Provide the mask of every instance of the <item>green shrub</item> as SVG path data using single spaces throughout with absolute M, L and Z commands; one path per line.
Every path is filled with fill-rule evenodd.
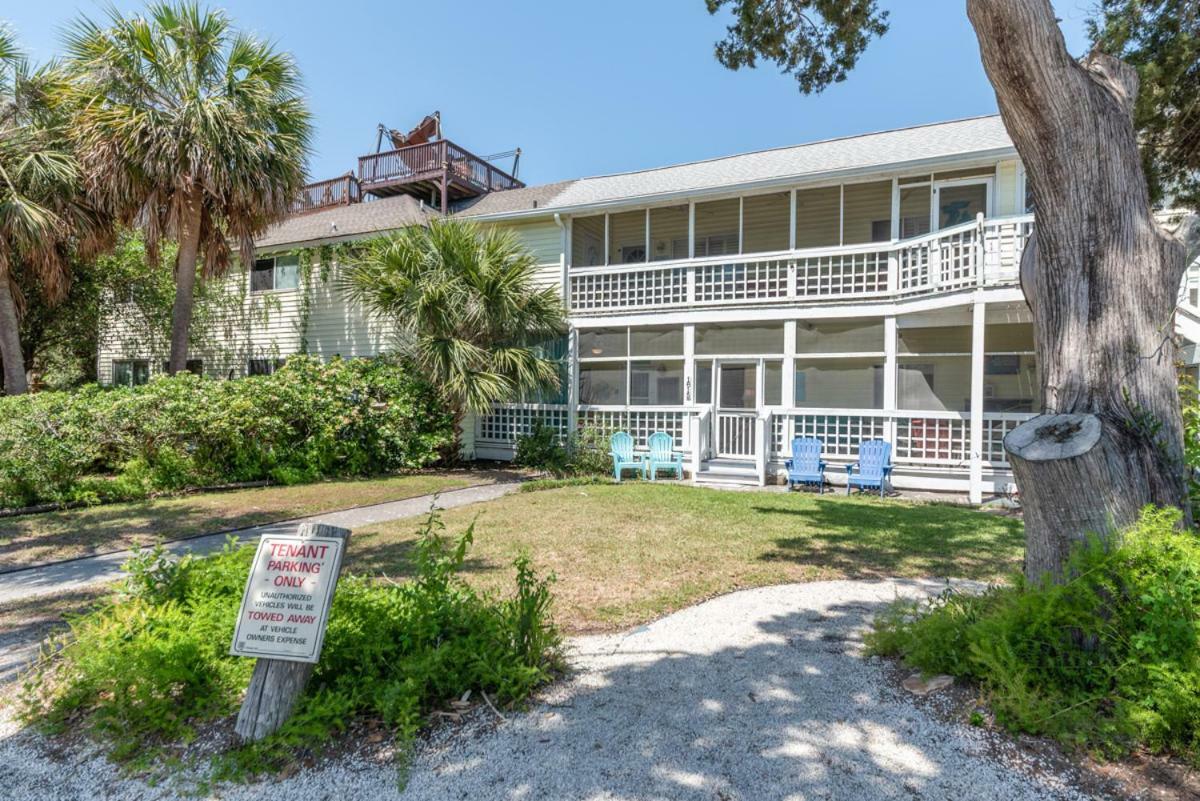
M 607 475 L 612 473 L 612 465 L 610 439 L 613 431 L 591 426 L 581 429 L 571 441 L 569 460 L 571 472 L 577 475 Z
M 0 399 L 0 506 L 21 506 L 39 502 L 82 500 L 92 502 L 130 499 L 192 487 L 265 479 L 291 484 L 331 476 L 365 475 L 427 465 L 455 440 L 453 422 L 427 384 L 402 367 L 383 360 L 336 360 L 326 363 L 310 357 L 294 357 L 272 375 L 232 381 L 213 380 L 188 374 L 157 378 L 141 388 L 89 388 L 73 393 L 42 393 Z
M 550 583 L 538 577 L 525 557 L 517 560 L 514 593 L 508 597 L 481 595 L 458 576 L 472 539 L 472 529 L 451 540 L 435 512 L 429 517 L 416 546 L 413 578 L 405 583 L 379 583 L 367 577 L 347 575 L 340 579 L 329 618 L 323 653 L 293 718 L 266 742 L 221 756 L 237 769 L 258 769 L 289 747 L 319 744 L 361 715 L 381 718 L 407 743 L 431 711 L 468 691 L 485 692 L 498 704 L 519 702 L 560 667 L 560 636 L 551 621 Z M 149 757 L 157 746 L 189 740 L 200 725 L 234 713 L 249 680 L 253 660 L 229 656 L 228 648 L 254 548 L 230 542 L 220 554 L 171 562 L 160 550 L 140 553 L 127 565 L 129 576 L 123 593 L 99 610 L 73 621 L 63 649 L 48 659 L 24 690 L 25 719 L 56 729 L 81 727 L 109 745 L 115 758 Z
M 614 480 L 610 476 L 594 475 L 578 475 L 574 476 L 566 476 L 559 478 L 542 478 L 521 482 L 519 492 L 532 492 L 567 487 L 604 485 L 613 484 Z
M 1179 511 L 1146 508 L 1139 521 L 1112 547 L 1094 540 L 1073 554 L 1066 582 L 1028 586 L 1019 575 L 1011 585 L 994 587 L 979 595 L 950 592 L 927 604 L 901 603 L 879 618 L 867 642 L 873 653 L 903 657 L 906 663 L 927 673 L 948 673 L 977 680 L 986 692 L 998 721 L 1010 729 L 1051 736 L 1063 742 L 1110 754 L 1120 754 L 1137 745 L 1200 758 L 1200 541 L 1193 532 L 1178 530 Z
M 515 446 L 514 464 L 547 471 L 557 476 L 566 473 L 568 465 L 568 450 L 563 446 L 559 430 L 555 427 L 548 426 L 538 419 L 529 434 L 518 438 Z

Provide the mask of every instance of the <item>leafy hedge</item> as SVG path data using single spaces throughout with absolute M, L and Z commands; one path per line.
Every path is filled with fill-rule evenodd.
M 93 385 L 76 392 L 52 392 L 0 398 L 0 507 L 15 507 L 44 502 L 127 500 L 182 488 L 267 479 L 293 484 L 328 476 L 363 475 L 430 464 L 455 441 L 452 421 L 429 386 L 402 367 L 382 360 L 321 360 L 296 356 L 272 375 L 225 382 L 186 374 L 157 378 L 143 387 L 105 389 Z
M 504 597 L 477 593 L 458 576 L 472 539 L 472 527 L 456 538 L 447 537 L 437 513 L 431 513 L 417 542 L 411 580 L 399 583 L 346 574 L 337 585 L 320 660 L 292 719 L 262 744 L 236 748 L 217 757 L 222 772 L 244 775 L 275 766 L 297 747 L 316 746 L 361 717 L 375 718 L 392 727 L 400 744 L 408 743 L 431 712 L 471 690 L 477 700 L 482 690 L 496 705 L 520 701 L 561 668 L 560 636 L 551 620 L 550 579 L 540 579 L 524 557 L 516 559 L 513 593 Z M 236 713 L 255 660 L 231 656 L 228 649 L 254 548 L 231 543 L 217 556 L 170 561 L 161 550 L 142 553 L 125 566 L 131 572 L 123 592 L 98 610 L 73 621 L 60 651 L 53 648 L 23 690 L 23 717 L 54 731 L 86 731 L 108 746 L 113 758 L 153 763 L 159 749 L 189 742 L 203 725 Z
M 1200 540 L 1194 531 L 1178 529 L 1179 511 L 1148 508 L 1115 548 L 1093 541 L 1073 554 L 1066 583 L 1029 586 L 1018 574 L 1012 584 L 994 587 L 982 594 L 949 592 L 927 604 L 902 603 L 878 619 L 868 641 L 873 653 L 903 657 L 906 663 L 928 673 L 946 673 L 979 681 L 999 723 L 1011 729 L 1054 737 L 1065 743 L 1108 754 L 1121 754 L 1138 745 L 1200 759 Z

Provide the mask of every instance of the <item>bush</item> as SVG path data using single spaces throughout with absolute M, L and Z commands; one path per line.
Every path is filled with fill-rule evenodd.
M 557 429 L 545 425 L 539 420 L 528 435 L 517 439 L 514 460 L 515 464 L 547 471 L 557 478 L 610 475 L 612 468 L 609 439 L 612 432 L 593 427 L 587 427 L 581 430 L 564 445 Z
M 192 487 L 266 479 L 291 484 L 331 476 L 364 475 L 427 465 L 455 440 L 453 421 L 429 386 L 398 365 L 381 360 L 336 360 L 326 363 L 310 357 L 294 357 L 272 375 L 225 382 L 186 374 L 157 378 L 143 387 L 107 389 L 92 386 L 75 393 L 42 393 L 0 399 L 0 506 L 14 507 L 41 502 L 125 500 Z
M 948 673 L 977 680 L 986 692 L 998 722 L 1010 729 L 1054 737 L 1062 742 L 1114 756 L 1138 745 L 1180 753 L 1194 759 L 1200 757 L 1200 541 L 1193 532 L 1178 529 L 1179 511 L 1148 508 L 1117 545 L 1106 547 L 1096 539 L 1078 550 L 1071 559 L 1066 583 L 1029 586 L 1018 575 L 1011 586 L 998 586 L 978 595 L 949 592 L 927 604 L 900 604 L 879 619 L 867 642 L 873 653 L 898 656 L 926 673 Z
M 559 430 L 555 427 L 548 426 L 538 419 L 528 435 L 517 438 L 513 463 L 521 466 L 544 470 L 558 476 L 566 474 L 568 466 L 568 453 L 561 441 Z
M 505 599 L 477 593 L 458 576 L 473 536 L 471 528 L 455 540 L 446 537 L 436 513 L 430 515 L 415 549 L 414 578 L 401 584 L 348 575 L 338 581 L 322 654 L 293 718 L 265 743 L 223 754 L 230 763 L 259 769 L 291 747 L 319 744 L 361 715 L 383 719 L 404 743 L 414 735 L 430 711 L 462 696 L 466 690 L 487 692 L 498 704 L 518 702 L 553 675 L 560 665 L 560 637 L 552 622 L 549 582 L 538 577 L 524 557 L 516 560 L 515 592 Z M 124 593 L 97 611 L 73 621 L 64 649 L 51 656 L 24 691 L 24 716 L 53 730 L 81 727 L 110 746 L 114 758 L 151 757 L 159 745 L 188 741 L 202 724 L 234 713 L 248 682 L 254 661 L 227 654 L 254 547 L 229 543 L 219 555 L 171 562 L 159 551 L 140 554 L 131 561 Z

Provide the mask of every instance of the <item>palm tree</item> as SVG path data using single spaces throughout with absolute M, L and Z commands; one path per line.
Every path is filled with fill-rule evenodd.
M 29 390 L 19 331 L 20 311 L 23 304 L 22 283 L 32 291 L 41 292 L 50 304 L 62 299 L 70 284 L 71 256 L 90 257 L 108 244 L 112 230 L 84 199 L 76 160 L 72 156 L 59 110 L 51 101 L 63 77 L 53 65 L 33 69 L 18 49 L 12 30 L 0 26 L 0 359 L 3 363 L 4 391 L 12 396 Z
M 460 422 L 468 411 L 482 412 L 495 402 L 518 399 L 523 395 L 559 386 L 558 364 L 543 355 L 542 345 L 566 331 L 562 302 L 554 290 L 535 286 L 536 259 L 507 232 L 483 228 L 466 221 L 444 218 L 368 244 L 359 263 L 346 269 L 341 282 L 347 295 L 396 327 L 401 350 L 440 391 Z
M 197 265 L 202 256 L 205 277 L 222 274 L 232 258 L 230 242 L 236 240 L 242 264 L 253 264 L 255 237 L 284 216 L 305 180 L 305 165 L 311 134 L 310 114 L 300 92 L 299 72 L 291 56 L 234 29 L 226 14 L 183 1 L 151 4 L 143 16 L 124 17 L 113 8 L 104 27 L 84 17 L 67 34 L 66 45 L 73 77 L 68 92 L 82 169 L 89 187 L 123 223 L 142 229 L 152 259 L 163 236 L 177 240 L 176 295 L 173 308 L 169 373 L 185 369 Z

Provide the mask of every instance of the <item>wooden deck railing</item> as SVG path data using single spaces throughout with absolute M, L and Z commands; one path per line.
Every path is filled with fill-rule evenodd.
M 333 206 L 346 205 L 359 202 L 361 198 L 358 181 L 351 173 L 335 178 L 307 184 L 293 203 L 290 210 L 294 214 L 317 210 Z
M 369 187 L 384 184 L 399 184 L 439 178 L 445 168 L 449 179 L 467 183 L 484 192 L 498 191 L 525 186 L 519 180 L 481 158 L 447 140 L 442 140 L 359 157 L 358 178 L 362 186 Z

